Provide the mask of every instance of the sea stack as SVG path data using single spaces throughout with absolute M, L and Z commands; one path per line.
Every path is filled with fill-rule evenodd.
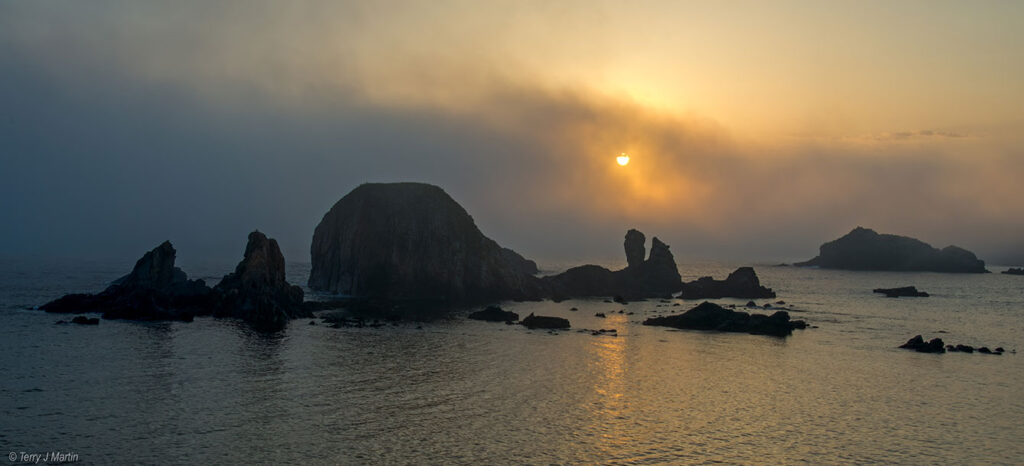
M 440 187 L 420 183 L 362 184 L 339 200 L 323 218 L 315 230 L 311 248 L 312 268 L 308 284 L 311 289 L 361 297 L 377 297 L 459 303 L 494 301 L 509 299 L 539 299 L 545 296 L 544 284 L 534 276 L 536 265 L 510 249 L 503 248 L 480 231 L 469 214 Z
M 631 229 L 625 234 L 624 247 L 628 265 L 624 269 L 613 271 L 603 267 L 590 264 L 571 268 L 560 274 L 544 278 L 556 300 L 576 297 L 617 296 L 632 299 L 667 296 L 679 290 L 682 282 L 675 260 L 667 245 L 656 237 L 652 238 L 650 253 L 645 260 L 645 235 L 637 230 Z
M 185 272 L 175 266 L 176 250 L 168 240 L 143 255 L 138 260 L 130 273 L 116 280 L 102 292 L 97 294 L 70 294 L 40 306 L 43 311 L 59 313 L 102 312 L 105 319 L 155 320 L 174 320 L 191 321 L 195 315 L 203 313 L 209 302 L 211 291 L 202 280 L 189 280 Z
M 987 273 L 984 261 L 980 260 L 971 252 L 956 246 L 949 246 L 940 250 L 924 242 L 913 238 L 888 234 L 880 234 L 870 229 L 857 227 L 845 236 L 822 245 L 818 256 L 808 261 L 794 264 L 798 266 L 815 266 L 823 268 L 871 271 L 923 271 L 957 273 Z
M 287 283 L 285 273 L 285 261 L 276 241 L 256 230 L 249 234 L 243 259 L 236 267 L 235 271 L 225 276 L 214 289 L 215 298 L 214 315 L 220 317 L 236 317 L 251 323 L 258 328 L 268 330 L 276 330 L 285 327 L 289 319 L 312 316 L 310 312 L 303 309 L 303 292 L 301 288 Z

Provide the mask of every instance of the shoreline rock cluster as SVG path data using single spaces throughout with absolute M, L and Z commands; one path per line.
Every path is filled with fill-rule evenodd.
M 628 266 L 615 271 L 596 265 L 582 265 L 553 276 L 538 277 L 536 264 L 485 236 L 468 213 L 441 188 L 423 183 L 362 184 L 340 199 L 324 216 L 316 228 L 310 250 L 312 267 L 308 284 L 311 289 L 360 297 L 405 300 L 435 300 L 453 305 L 550 299 L 557 301 L 573 298 L 618 296 L 623 300 L 666 297 L 681 291 L 687 299 L 709 299 L 725 297 L 754 298 L 775 298 L 775 293 L 760 284 L 752 268 L 740 268 L 723 281 L 705 277 L 690 283 L 683 283 L 669 245 L 654 237 L 647 252 L 645 235 L 634 228 L 626 233 L 623 245 Z
M 147 321 L 191 321 L 197 316 L 234 317 L 248 322 L 261 329 L 272 330 L 283 328 L 289 319 L 312 316 L 303 306 L 303 293 L 301 288 L 288 284 L 285 279 L 284 260 L 276 241 L 255 230 L 249 236 L 244 256 L 234 272 L 225 276 L 217 286 L 211 289 L 201 280 L 189 280 L 185 272 L 175 266 L 176 251 L 169 241 L 165 241 L 138 260 L 130 273 L 114 281 L 108 288 L 98 294 L 69 294 L 40 306 L 41 310 L 52 313 L 102 312 L 102 318 Z
M 959 344 L 955 345 L 949 344 L 945 344 L 941 338 L 935 338 L 925 341 L 922 335 L 916 335 L 898 348 L 911 350 L 923 353 L 937 353 L 956 352 L 973 353 L 976 351 L 981 354 L 1002 355 L 1005 351 L 1003 347 L 998 347 L 993 350 L 983 346 L 978 348 L 968 345 Z

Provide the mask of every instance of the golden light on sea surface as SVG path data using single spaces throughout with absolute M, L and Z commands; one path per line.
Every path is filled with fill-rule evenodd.
M 630 157 L 625 153 L 621 153 L 616 159 L 617 163 L 621 166 L 624 166 L 628 164 L 630 160 Z

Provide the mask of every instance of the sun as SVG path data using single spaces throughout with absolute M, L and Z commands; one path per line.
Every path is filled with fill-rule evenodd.
M 627 154 L 623 152 L 616 159 L 617 163 L 621 166 L 625 166 L 629 163 L 630 159 L 630 158 Z

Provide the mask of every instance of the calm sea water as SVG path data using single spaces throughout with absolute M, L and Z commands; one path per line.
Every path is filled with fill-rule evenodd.
M 920 354 L 894 348 L 916 333 L 958 343 L 1024 350 L 1024 276 L 867 273 L 756 266 L 762 281 L 803 312 L 792 314 L 820 328 L 797 331 L 790 339 L 641 327 L 644 317 L 683 311 L 697 302 L 668 307 L 656 300 L 619 305 L 596 300 L 504 304 L 522 316 L 531 313 L 569 317 L 574 328 L 616 328 L 617 338 L 570 331 L 557 334 L 462 319 L 374 329 L 334 329 L 297 320 L 283 333 L 265 336 L 233 321 L 201 318 L 191 323 L 144 323 L 104 321 L 98 326 L 54 326 L 60 316 L 25 310 L 69 291 L 98 291 L 130 268 L 131 263 L 12 262 L 0 263 L 0 454 L 71 452 L 84 464 L 281 463 L 682 463 L 1022 463 L 1024 457 L 1024 355 Z M 933 297 L 889 299 L 870 293 L 873 287 L 915 285 Z M 685 279 L 711 274 L 720 278 L 740 264 L 680 264 Z M 232 264 L 185 268 L 192 275 L 217 280 Z M 309 266 L 292 263 L 288 276 L 293 283 L 305 283 Z

